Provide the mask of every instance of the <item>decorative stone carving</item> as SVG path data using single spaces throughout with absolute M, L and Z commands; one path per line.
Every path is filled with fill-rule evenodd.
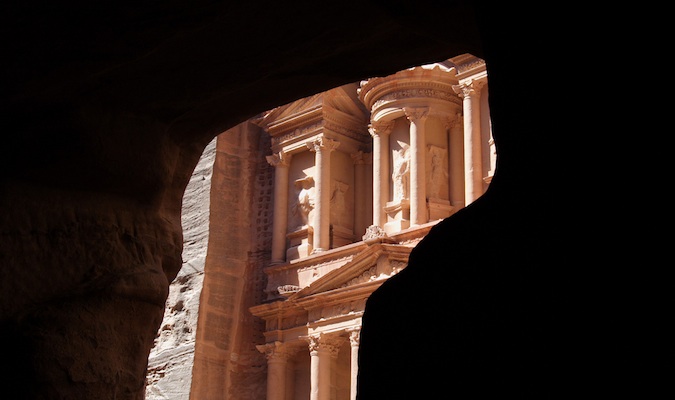
M 400 200 L 409 198 L 409 194 L 410 164 L 409 144 L 405 143 L 400 143 L 402 149 L 394 150 L 394 161 L 393 165 L 392 178 L 394 185 L 394 191 L 393 196 L 395 202 Z
M 289 352 L 288 346 L 282 342 L 276 341 L 276 342 L 264 344 L 265 345 L 256 345 L 256 349 L 260 352 L 264 354 L 268 361 L 282 360 L 286 361 L 291 356 L 291 352 Z
M 389 134 L 392 130 L 394 126 L 395 121 L 393 120 L 388 121 L 384 121 L 378 120 L 380 121 L 372 121 L 368 128 L 369 131 L 372 137 L 385 134 Z
M 297 199 L 297 203 L 292 206 L 292 213 L 294 216 L 299 215 L 302 223 L 301 227 L 305 227 L 310 225 L 310 214 L 314 208 L 315 204 L 314 191 L 314 182 L 313 177 L 309 176 L 304 177 L 295 181 L 296 188 L 299 188 Z
M 333 180 L 332 185 L 330 203 L 331 201 L 331 214 L 333 223 L 339 226 L 346 226 L 347 211 L 347 206 L 346 193 L 349 189 L 349 185 L 343 182 L 337 180 Z
M 384 231 L 381 227 L 374 225 L 372 225 L 367 228 L 365 233 L 362 238 L 362 240 L 366 241 L 386 237 L 386 235 Z
M 427 193 L 429 198 L 439 198 L 439 192 L 443 179 L 447 179 L 449 175 L 448 174 L 446 159 L 447 149 L 432 145 L 428 145 L 428 150 L 431 168 L 430 169 L 427 184 Z
M 266 157 L 267 162 L 271 165 L 275 167 L 284 166 L 282 167 L 287 167 L 290 165 L 291 155 L 282 151 L 277 153 L 267 156 Z
M 278 291 L 280 295 L 287 297 L 297 292 L 302 289 L 299 286 L 295 285 L 282 285 L 277 288 L 277 292 Z

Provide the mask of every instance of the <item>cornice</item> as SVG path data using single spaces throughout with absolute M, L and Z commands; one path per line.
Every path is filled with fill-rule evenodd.
M 385 77 L 372 78 L 361 82 L 358 92 L 359 98 L 371 112 L 386 103 L 396 100 L 406 100 L 418 98 L 433 98 L 453 102 L 458 100 L 452 89 L 452 85 L 457 84 L 454 68 L 448 69 L 436 66 L 432 68 L 417 67 L 401 71 Z

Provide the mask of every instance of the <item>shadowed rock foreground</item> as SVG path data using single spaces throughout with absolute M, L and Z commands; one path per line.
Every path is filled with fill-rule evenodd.
M 556 95 L 549 85 L 553 49 L 547 20 L 526 17 L 528 9 L 516 4 L 493 8 L 465 2 L 418 2 L 411 4 L 371 1 L 345 1 L 331 5 L 301 2 L 271 4 L 212 2 L 72 2 L 56 4 L 28 3 L 2 5 L 3 78 L 0 214 L 0 336 L 6 347 L 0 370 L 3 397 L 18 399 L 143 399 L 148 355 L 162 319 L 169 286 L 182 265 L 181 198 L 203 150 L 215 136 L 262 111 L 329 88 L 469 52 L 486 60 L 490 77 L 490 105 L 499 166 L 488 191 L 479 201 L 436 227 L 412 253 L 409 266 L 370 297 L 365 314 L 360 351 L 359 400 L 405 398 L 486 397 L 509 394 L 521 398 L 543 398 L 558 387 L 566 363 L 559 358 L 567 344 L 560 329 L 551 326 L 561 285 L 551 255 L 558 244 L 551 214 L 550 180 L 541 170 L 559 161 L 544 152 L 552 144 L 546 127 L 556 119 L 546 101 Z M 462 383 L 444 387 L 447 375 Z

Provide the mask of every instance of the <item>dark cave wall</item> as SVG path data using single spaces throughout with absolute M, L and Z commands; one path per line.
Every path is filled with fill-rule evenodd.
M 509 12 L 467 2 L 418 2 L 413 6 L 395 3 L 350 1 L 316 7 L 313 3 L 271 4 L 261 9 L 254 3 L 232 4 L 220 1 L 119 3 L 74 1 L 60 4 L 24 3 L 3 5 L 1 39 L 7 62 L 3 63 L 2 123 L 5 140 L 0 150 L 0 235 L 0 321 L 2 342 L 14 344 L 2 358 L 0 374 L 4 392 L 14 398 L 51 398 L 142 399 L 147 358 L 163 314 L 168 288 L 181 266 L 182 235 L 180 215 L 182 194 L 203 150 L 214 136 L 259 112 L 332 87 L 469 52 L 488 61 L 494 133 L 499 156 L 497 171 L 485 202 L 506 200 L 530 227 L 528 232 L 542 230 L 538 220 L 527 216 L 541 213 L 539 202 L 546 190 L 531 191 L 531 165 L 540 162 L 530 142 L 547 116 L 540 102 L 531 102 L 531 118 L 525 126 L 518 118 L 519 110 L 507 97 L 516 91 L 529 100 L 541 94 L 542 76 L 535 76 L 524 89 L 516 78 L 521 71 L 511 63 L 541 49 L 542 37 L 530 34 L 541 28 L 523 15 L 519 4 L 510 4 Z M 487 224 L 485 229 L 497 237 L 510 228 Z M 513 198 L 529 198 L 530 207 L 523 207 Z M 468 210 L 466 218 L 480 218 L 481 212 Z M 525 241 L 541 244 L 526 233 Z M 369 385 L 367 375 L 359 384 Z

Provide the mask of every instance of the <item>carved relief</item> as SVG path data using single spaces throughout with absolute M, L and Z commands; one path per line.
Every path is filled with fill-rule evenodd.
M 347 221 L 348 211 L 347 206 L 346 193 L 349 189 L 349 185 L 343 182 L 337 180 L 333 180 L 332 185 L 330 203 L 331 201 L 331 206 L 330 210 L 331 214 L 331 219 L 337 226 L 347 226 Z
M 440 187 L 444 179 L 448 178 L 447 162 L 445 162 L 447 151 L 447 149 L 432 145 L 428 145 L 428 155 L 431 165 L 427 179 L 427 192 L 429 198 L 439 198 Z
M 380 227 L 376 225 L 372 225 L 367 228 L 365 233 L 362 238 L 363 241 L 385 237 L 386 235 L 385 231 Z
M 313 210 L 315 205 L 314 186 L 314 179 L 310 176 L 306 176 L 306 177 L 296 180 L 295 185 L 298 190 L 297 202 L 291 206 L 291 212 L 293 216 L 300 216 L 301 225 L 298 228 L 310 226 L 311 219 L 310 214 Z
M 394 186 L 393 195 L 393 200 L 398 201 L 409 198 L 410 161 L 409 148 L 408 144 L 399 142 L 402 148 L 393 152 L 394 156 L 392 178 Z

